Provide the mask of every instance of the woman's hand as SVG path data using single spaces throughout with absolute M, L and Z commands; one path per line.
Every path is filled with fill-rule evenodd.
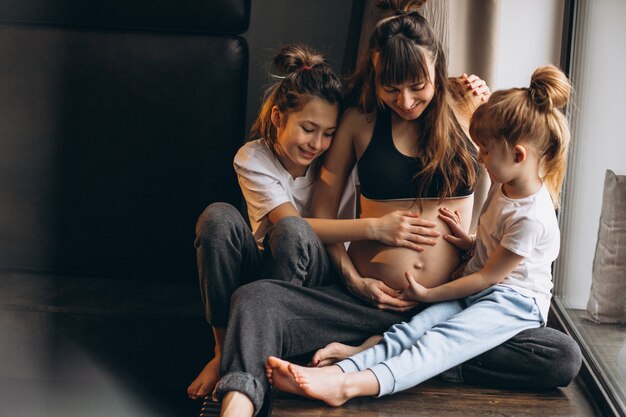
M 402 311 L 406 311 L 416 306 L 417 302 L 410 300 L 406 300 L 400 299 L 401 292 L 393 289 L 389 287 L 381 281 L 373 278 L 361 278 L 356 285 L 351 285 L 349 288 L 356 296 L 369 302 L 379 309 L 385 310 Z
M 490 90 L 485 81 L 479 77 L 473 74 L 469 75 L 463 73 L 459 78 L 464 82 L 467 88 L 471 91 L 473 96 L 480 100 L 480 104 L 481 103 L 487 102 L 491 94 Z
M 373 239 L 390 246 L 404 247 L 418 251 L 422 251 L 425 249 L 421 245 L 427 245 L 434 246 L 436 242 L 435 238 L 440 236 L 440 233 L 433 228 L 437 225 L 430 221 L 420 218 L 418 213 L 410 211 L 394 211 L 386 215 L 374 220 Z
M 453 234 L 444 234 L 443 238 L 450 243 L 454 245 L 458 248 L 467 251 L 471 251 L 474 247 L 475 239 L 464 231 L 458 210 L 452 211 L 445 207 L 440 207 L 438 216 L 443 222 L 447 224 Z

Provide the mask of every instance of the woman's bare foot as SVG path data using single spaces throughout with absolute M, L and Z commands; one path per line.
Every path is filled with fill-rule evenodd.
M 311 363 L 313 366 L 322 367 L 328 366 L 342 360 L 354 355 L 375 345 L 381 340 L 382 336 L 376 335 L 367 339 L 364 343 L 359 346 L 352 346 L 336 342 L 331 343 L 316 352 L 313 357 Z
M 219 355 L 210 360 L 196 378 L 189 386 L 187 390 L 189 398 L 194 399 L 203 398 L 210 394 L 219 380 L 220 379 L 219 366 L 221 355 Z
M 287 361 L 274 357 L 269 357 L 266 366 L 266 373 L 273 386 L 283 391 L 324 401 L 328 404 L 334 406 L 338 406 L 350 399 L 340 393 L 346 390 L 340 389 L 345 375 L 339 367 L 334 366 L 319 368 L 308 368 L 295 365 Z

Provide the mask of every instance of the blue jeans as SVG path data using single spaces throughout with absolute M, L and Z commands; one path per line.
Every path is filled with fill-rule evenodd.
M 409 321 L 394 325 L 383 335 L 383 339 L 375 346 L 337 364 L 346 372 L 354 372 L 369 369 L 376 375 L 380 386 L 379 396 L 405 390 L 500 345 L 525 329 L 536 328 L 542 324 L 540 313 L 533 299 L 522 295 L 509 287 L 501 285 L 496 285 L 464 299 L 444 302 L 433 305 L 416 315 Z

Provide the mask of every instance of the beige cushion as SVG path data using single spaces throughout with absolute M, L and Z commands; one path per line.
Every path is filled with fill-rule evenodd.
M 587 306 L 587 310 L 593 321 L 601 323 L 626 323 L 626 176 L 619 176 L 607 169 L 605 178 L 602 207 L 596 250 L 593 265 L 591 294 Z

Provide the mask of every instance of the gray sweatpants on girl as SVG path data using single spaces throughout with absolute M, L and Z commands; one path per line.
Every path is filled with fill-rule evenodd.
M 322 243 L 304 220 L 294 217 L 284 218 L 271 227 L 264 240 L 265 251 L 260 251 L 250 229 L 236 208 L 226 203 L 214 203 L 207 207 L 196 223 L 196 237 L 195 242 L 201 294 L 207 321 L 214 327 L 227 327 L 231 296 L 235 290 L 245 284 L 264 278 L 274 277 L 297 286 L 320 286 L 329 283 L 336 278 L 332 271 L 327 254 Z

